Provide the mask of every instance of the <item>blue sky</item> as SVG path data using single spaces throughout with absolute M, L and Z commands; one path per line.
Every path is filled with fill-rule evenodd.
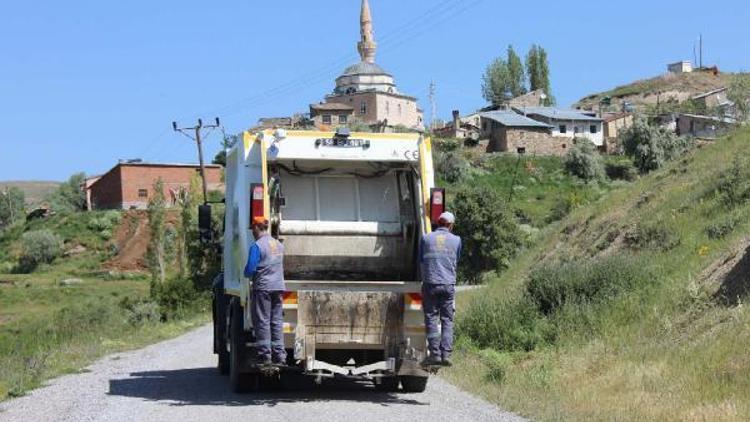
M 185 138 L 171 132 L 172 119 L 188 125 L 198 117 L 221 117 L 228 132 L 238 132 L 253 125 L 259 117 L 303 112 L 332 89 L 336 75 L 357 59 L 359 0 L 276 1 L 64 1 L 43 0 L 32 2 L 5 2 L 0 23 L 0 180 L 36 179 L 61 180 L 79 170 L 91 175 L 106 171 L 120 158 L 196 162 L 194 146 Z M 374 17 L 379 63 L 394 75 L 402 92 L 417 96 L 429 116 L 428 85 L 432 79 L 437 85 L 438 116 L 447 118 L 453 108 L 465 112 L 481 107 L 480 78 L 486 64 L 512 43 L 522 55 L 533 42 L 546 47 L 550 58 L 552 90 L 561 105 L 568 105 L 587 94 L 663 73 L 666 63 L 692 57 L 693 42 L 702 31 L 705 45 L 704 62 L 729 71 L 750 70 L 750 3 L 726 0 L 673 2 L 632 0 L 627 2 L 545 1 L 509 2 L 493 0 L 370 0 Z M 218 150 L 220 136 L 215 133 L 206 142 L 210 157 Z

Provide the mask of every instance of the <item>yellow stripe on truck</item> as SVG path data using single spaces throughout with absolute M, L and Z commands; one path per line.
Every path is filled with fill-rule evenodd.
M 432 152 L 429 146 L 430 142 L 430 138 L 424 138 L 419 141 L 420 165 L 420 171 L 422 203 L 424 208 L 423 217 L 423 233 L 426 234 L 431 232 L 431 223 L 429 213 L 430 189 L 428 181 L 429 174 L 427 168 L 427 154 Z
M 261 148 L 261 159 L 262 179 L 264 194 L 264 217 L 270 221 L 271 218 L 270 213 L 270 200 L 268 184 L 267 152 L 268 146 L 266 141 L 266 137 L 264 134 L 258 137 Z

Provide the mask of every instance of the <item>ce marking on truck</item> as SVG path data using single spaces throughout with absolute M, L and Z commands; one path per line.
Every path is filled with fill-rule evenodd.
M 418 150 L 408 150 L 403 153 L 405 159 L 410 160 L 419 160 L 420 154 Z

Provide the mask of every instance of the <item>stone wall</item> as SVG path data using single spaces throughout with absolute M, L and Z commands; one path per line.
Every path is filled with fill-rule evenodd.
M 540 128 L 515 128 L 496 125 L 492 130 L 487 152 L 507 152 L 516 154 L 522 152 L 526 154 L 545 155 L 564 155 L 568 150 L 573 141 L 569 138 L 565 137 L 554 137 L 546 129 Z
M 422 113 L 418 109 L 416 101 L 409 97 L 393 94 L 378 92 L 360 92 L 356 93 L 337 95 L 328 97 L 326 102 L 333 102 L 350 105 L 354 108 L 354 117 L 360 121 L 369 124 L 374 124 L 387 120 L 389 126 L 403 125 L 409 128 L 417 127 L 421 127 L 423 123 Z M 365 113 L 362 113 L 362 105 L 365 104 Z

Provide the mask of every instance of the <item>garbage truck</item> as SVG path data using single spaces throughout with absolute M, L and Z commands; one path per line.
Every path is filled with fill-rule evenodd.
M 430 139 L 418 134 L 352 133 L 343 128 L 335 132 L 291 131 L 277 129 L 255 133 L 245 132 L 235 145 L 227 150 L 224 235 L 222 248 L 223 274 L 214 282 L 213 303 L 214 348 L 221 374 L 228 375 L 234 392 L 263 389 L 268 377 L 305 379 L 319 383 L 335 378 L 372 381 L 377 389 L 389 391 L 424 392 L 432 369 L 420 366 L 427 353 L 420 280 L 419 243 L 422 235 L 430 232 L 445 207 L 445 191 L 435 187 Z M 269 220 L 271 234 L 285 246 L 284 271 L 287 291 L 283 292 L 284 342 L 289 360 L 275 372 L 268 373 L 254 363 L 254 337 L 249 309 L 253 282 L 244 276 L 244 268 L 253 239 L 250 222 L 259 215 Z

